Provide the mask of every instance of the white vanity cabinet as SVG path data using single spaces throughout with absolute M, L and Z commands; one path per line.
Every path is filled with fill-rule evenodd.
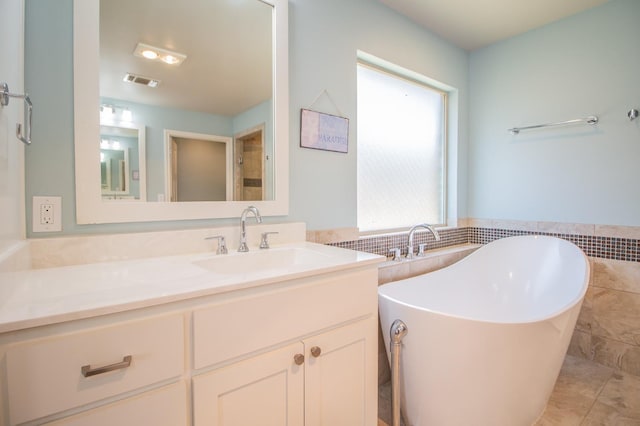
M 339 328 L 215 370 L 195 377 L 193 381 L 195 426 L 235 426 L 252 425 L 273 426 L 319 426 L 323 425 L 340 426 L 375 425 L 377 390 L 370 370 L 376 366 L 370 353 L 375 350 L 377 335 L 370 330 L 377 324 L 370 319 Z
M 249 298 L 232 299 L 194 311 L 194 367 L 206 371 L 193 377 L 194 426 L 295 425 L 316 426 L 327 425 L 361 426 L 376 425 L 377 419 L 377 268 L 305 279 L 285 290 L 279 289 Z
M 375 426 L 377 422 L 377 263 L 377 259 L 362 265 L 351 265 L 328 269 L 320 273 L 290 274 L 281 279 L 234 287 L 125 310 L 0 333 L 0 426 L 51 424 L 61 426 L 107 425 L 202 426 L 292 425 Z

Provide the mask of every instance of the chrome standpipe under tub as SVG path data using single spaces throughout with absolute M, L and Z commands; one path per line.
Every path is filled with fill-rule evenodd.
M 408 329 L 406 325 L 402 320 L 396 319 L 391 326 L 390 331 L 390 340 L 391 378 L 392 382 L 391 387 L 392 417 L 392 426 L 401 426 L 401 397 L 400 374 L 400 357 L 402 344 L 402 340 L 408 332 Z

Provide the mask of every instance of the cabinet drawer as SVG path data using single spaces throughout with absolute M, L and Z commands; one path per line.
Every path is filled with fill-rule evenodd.
M 377 269 L 371 268 L 366 270 L 354 271 L 334 276 L 305 280 L 299 285 L 260 295 L 252 295 L 245 298 L 230 300 L 195 311 L 193 315 L 194 354 L 194 365 L 196 369 L 222 362 L 282 342 L 356 318 L 368 315 L 377 315 Z
M 168 426 L 178 426 L 187 424 L 187 411 L 186 388 L 185 384 L 181 382 L 107 405 L 57 421 L 45 425 L 50 426 L 88 426 L 139 425 Z
M 121 323 L 115 325 L 25 342 L 10 348 L 7 352 L 7 372 L 9 395 L 9 415 L 11 424 L 28 421 L 178 376 L 182 374 L 184 363 L 184 328 L 182 315 L 172 315 Z M 130 366 L 119 365 L 119 369 L 93 375 L 83 376 L 82 367 L 87 365 L 89 370 L 121 363 L 126 356 L 131 356 Z

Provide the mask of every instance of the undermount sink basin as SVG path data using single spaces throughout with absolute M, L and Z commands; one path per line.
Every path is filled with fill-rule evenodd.
M 226 255 L 218 255 L 204 259 L 199 259 L 193 262 L 193 264 L 219 274 L 240 274 L 244 275 L 254 273 L 271 273 L 280 271 L 286 272 L 326 265 L 330 256 L 321 252 L 306 248 L 294 247 L 289 247 L 285 248 L 273 248 L 265 250 L 259 250 L 242 253 L 233 252 Z

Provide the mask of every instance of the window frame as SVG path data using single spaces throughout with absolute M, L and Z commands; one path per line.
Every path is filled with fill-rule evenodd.
M 443 110 L 442 131 L 443 135 L 442 158 L 442 187 L 441 212 L 444 223 L 430 223 L 428 224 L 438 228 L 448 227 L 449 188 L 448 184 L 449 162 L 449 146 L 450 142 L 449 137 L 449 107 L 451 91 L 444 88 L 445 84 L 440 83 L 435 80 L 411 70 L 406 69 L 392 63 L 381 60 L 385 65 L 374 63 L 364 58 L 359 55 L 357 60 L 356 67 L 362 66 L 400 80 L 426 88 L 437 93 L 442 97 L 443 103 Z M 358 222 L 358 212 L 356 212 L 356 223 L 358 230 L 360 236 L 382 235 L 402 233 L 407 231 L 414 225 L 391 228 L 384 228 L 371 230 L 361 231 Z M 358 197 L 358 184 L 356 181 L 356 193 Z M 356 94 L 356 103 L 358 97 Z

